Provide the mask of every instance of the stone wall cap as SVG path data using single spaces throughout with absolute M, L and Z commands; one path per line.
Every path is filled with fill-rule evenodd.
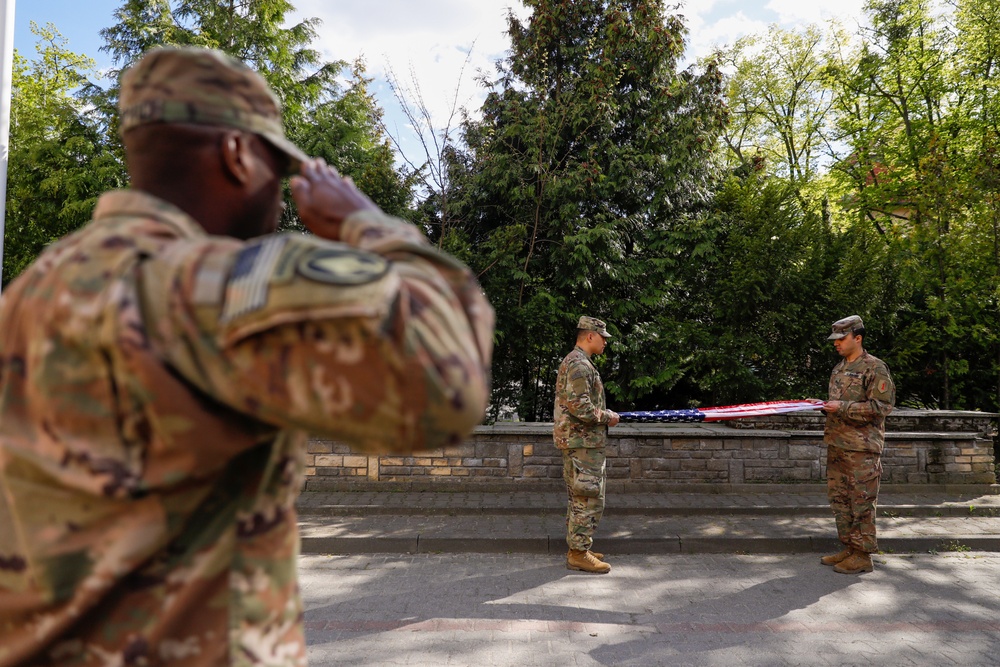
M 823 430 L 794 430 L 737 428 L 715 424 L 626 424 L 612 428 L 609 432 L 609 440 L 639 437 L 689 438 L 770 438 L 823 439 Z M 481 435 L 529 435 L 552 434 L 552 424 L 543 422 L 518 422 L 477 426 L 474 433 Z M 896 431 L 888 430 L 885 435 L 886 439 L 898 440 L 917 439 L 946 440 L 974 440 L 982 437 L 981 433 L 974 431 Z
M 918 409 L 896 408 L 888 417 L 895 415 L 900 416 L 911 416 L 924 415 L 934 417 L 948 416 L 965 417 L 980 417 L 995 418 L 1000 416 L 1000 413 L 977 411 L 979 410 L 932 410 Z
M 953 431 L 947 432 L 911 431 L 907 432 L 901 431 L 887 431 L 885 435 L 886 439 L 903 440 L 974 440 L 983 438 L 982 433 L 971 431 Z
M 795 432 L 779 429 L 755 429 L 741 428 L 719 423 L 685 423 L 673 424 L 651 423 L 625 423 L 609 429 L 609 439 L 628 437 L 723 437 L 728 438 L 771 437 L 784 438 Z M 498 422 L 491 425 L 481 425 L 476 427 L 474 433 L 482 435 L 509 435 L 552 434 L 553 426 L 552 422 Z

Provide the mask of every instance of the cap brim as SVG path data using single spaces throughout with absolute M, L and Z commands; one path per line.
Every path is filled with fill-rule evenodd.
M 838 340 L 843 338 L 847 336 L 849 334 L 845 333 L 833 333 L 828 336 L 828 340 Z
M 259 134 L 276 149 L 287 157 L 289 161 L 288 167 L 286 171 L 286 176 L 292 176 L 299 173 L 303 163 L 309 160 L 309 157 L 293 143 L 283 136 L 277 136 L 269 134 Z
M 596 332 L 598 333 L 603 337 L 606 339 L 608 339 L 612 338 L 612 335 L 606 332 Z

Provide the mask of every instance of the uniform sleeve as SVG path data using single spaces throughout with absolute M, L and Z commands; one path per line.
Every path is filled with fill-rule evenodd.
M 591 396 L 593 389 L 592 372 L 585 364 L 577 362 L 567 369 L 568 385 L 568 395 L 565 408 L 575 418 L 586 424 L 598 424 L 610 422 L 608 410 L 602 410 L 593 403 Z
M 244 243 L 222 240 L 184 242 L 142 265 L 139 295 L 149 336 L 166 363 L 187 381 L 218 402 L 265 423 L 334 438 L 373 454 L 436 448 L 460 442 L 482 419 L 489 396 L 489 372 L 492 350 L 493 312 L 468 268 L 430 246 L 416 227 L 376 212 L 364 212 L 344 221 L 342 244 L 298 234 L 274 235 Z
M 859 422 L 869 422 L 880 416 L 884 417 L 891 413 L 893 409 L 895 396 L 895 389 L 894 384 L 887 368 L 883 365 L 875 368 L 874 372 L 867 380 L 865 388 L 866 399 L 862 401 L 843 401 L 839 412 L 842 417 Z

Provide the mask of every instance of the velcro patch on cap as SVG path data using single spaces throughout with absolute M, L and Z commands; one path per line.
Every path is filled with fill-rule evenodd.
M 381 256 L 344 246 L 335 248 L 327 247 L 317 247 L 300 258 L 297 267 L 298 273 L 309 280 L 326 284 L 345 286 L 353 286 L 371 283 L 383 277 L 389 271 L 389 263 Z
M 273 236 L 247 247 L 238 254 L 226 287 L 223 310 L 220 320 L 224 323 L 260 308 L 266 305 L 270 280 L 287 240 L 285 236 Z

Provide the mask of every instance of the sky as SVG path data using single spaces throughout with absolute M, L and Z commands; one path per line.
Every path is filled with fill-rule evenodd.
M 444 126 L 454 105 L 476 112 L 485 94 L 474 78 L 480 72 L 495 73 L 494 65 L 510 46 L 505 33 L 508 10 L 523 18 L 529 13 L 518 0 L 290 0 L 297 10 L 288 18 L 294 22 L 306 17 L 317 17 L 322 21 L 314 47 L 328 60 L 365 60 L 369 76 L 376 78 L 372 90 L 386 112 L 386 123 L 391 133 L 403 140 L 404 150 L 415 150 L 411 133 L 386 80 L 390 71 L 408 89 L 411 99 L 417 86 L 438 129 Z M 836 18 L 850 30 L 855 29 L 862 15 L 863 0 L 685 0 L 678 10 L 689 29 L 686 59 L 690 62 L 747 34 L 765 32 L 771 23 L 789 29 Z M 33 57 L 35 41 L 29 27 L 31 20 L 41 25 L 52 22 L 68 41 L 67 48 L 94 58 L 101 69 L 113 65 L 100 48 L 104 44 L 98 31 L 115 23 L 113 13 L 125 0 L 6 0 L 15 3 L 15 46 L 23 56 Z

